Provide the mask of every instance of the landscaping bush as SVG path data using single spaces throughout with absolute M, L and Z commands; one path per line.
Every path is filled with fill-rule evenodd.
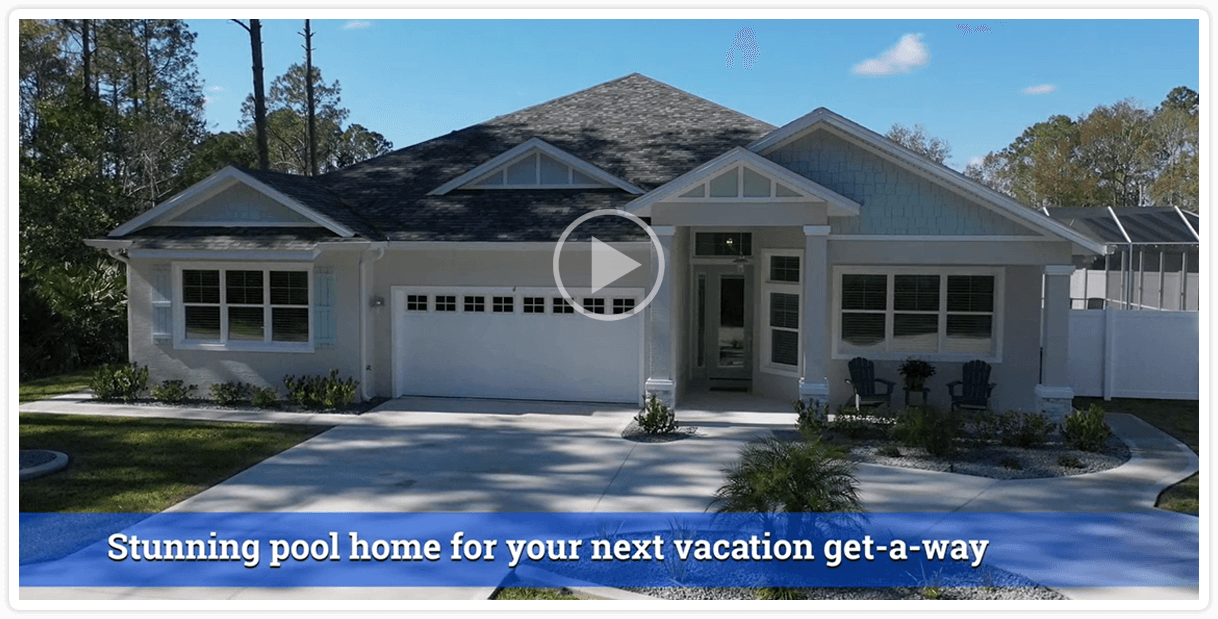
M 197 385 L 190 385 L 186 386 L 182 380 L 164 380 L 160 385 L 156 386 L 151 389 L 151 394 L 153 398 L 161 402 L 169 404 L 179 404 L 187 400 L 192 398 L 197 389 Z
M 1001 435 L 1001 441 L 1003 445 L 1026 448 L 1042 444 L 1048 441 L 1056 427 L 1044 413 L 1023 413 L 1008 411 L 999 416 L 999 424 Z
M 672 432 L 678 428 L 678 424 L 675 419 L 675 413 L 653 393 L 646 396 L 644 408 L 636 415 L 635 420 L 641 430 L 648 434 L 662 434 Z
M 1092 452 L 1099 452 L 1103 450 L 1111 435 L 1111 430 L 1105 420 L 1103 408 L 1093 404 L 1087 411 L 1076 411 L 1065 417 L 1063 428 L 1063 436 L 1067 445 L 1072 448 Z
M 249 399 L 251 392 L 253 388 L 251 384 L 240 382 L 225 382 L 211 385 L 210 392 L 212 400 L 217 404 L 223 406 L 233 406 Z
M 258 408 L 274 408 L 278 407 L 279 403 L 278 393 L 273 389 L 268 387 L 254 390 L 251 397 L 251 401 L 254 406 Z
M 793 409 L 797 414 L 797 427 L 801 435 L 810 440 L 819 437 L 827 427 L 821 410 L 816 405 L 814 401 L 805 405 L 801 398 L 792 402 Z
M 884 445 L 877 449 L 877 455 L 888 457 L 901 457 L 902 453 L 896 445 Z
M 854 440 L 869 438 L 887 438 L 890 428 L 890 418 L 885 416 L 878 410 L 865 413 L 844 406 L 839 409 L 832 422 L 828 423 L 828 429 Z
M 1059 465 L 1068 468 L 1082 468 L 1083 464 L 1077 457 L 1063 455 L 1058 457 L 1057 461 Z
M 954 452 L 954 442 L 962 433 L 962 424 L 960 418 L 950 411 L 946 412 L 932 407 L 913 407 L 900 417 L 892 431 L 894 438 L 909 446 L 922 448 L 935 457 L 948 457 Z
M 130 402 L 135 401 L 146 388 L 148 380 L 148 367 L 139 368 L 138 364 L 113 364 L 101 367 L 94 373 L 89 382 L 89 387 L 93 392 L 95 398 L 104 401 L 119 401 Z
M 846 459 L 843 451 L 818 440 L 785 441 L 769 437 L 743 446 L 738 464 L 726 469 L 726 483 L 716 491 L 712 504 L 721 512 L 801 513 L 818 512 L 862 512 L 853 464 Z
M 310 409 L 335 409 L 348 407 L 354 402 L 358 383 L 354 378 L 339 379 L 337 369 L 331 369 L 326 377 L 318 375 L 297 377 L 290 375 L 284 377 L 284 383 L 288 391 L 289 401 Z
M 986 442 L 997 440 L 1001 433 L 1001 424 L 998 415 L 989 409 L 981 411 L 967 411 L 963 419 L 963 426 L 975 440 Z

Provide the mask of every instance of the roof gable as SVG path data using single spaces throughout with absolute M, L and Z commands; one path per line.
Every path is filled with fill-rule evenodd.
M 546 188 L 579 189 L 616 187 L 633 194 L 643 194 L 643 190 L 563 150 L 534 137 L 498 155 L 431 191 L 427 195 L 444 195 L 456 189 L 542 189 Z
M 312 226 L 324 228 L 342 237 L 355 236 L 354 230 L 307 206 L 234 166 L 228 166 L 223 169 L 113 230 L 108 236 L 119 237 L 149 226 L 187 224 L 193 227 L 226 227 L 254 223 L 260 226 Z M 233 221 L 224 218 L 235 213 L 244 213 L 253 219 L 262 216 L 266 218 Z M 224 197 L 241 199 L 245 202 L 224 204 Z
M 817 131 L 824 131 L 916 175 L 923 177 L 942 189 L 965 198 L 998 215 L 1035 231 L 1071 241 L 1077 248 L 1096 253 L 1104 253 L 1104 247 L 1093 239 L 980 183 L 942 165 L 932 162 L 878 134 L 825 108 L 819 108 L 750 144 L 748 150 L 763 156 L 769 155 L 794 142 Z
M 626 210 L 641 216 L 649 216 L 651 204 L 666 201 L 805 201 L 827 202 L 829 214 L 835 216 L 858 215 L 860 207 L 858 203 L 789 170 L 742 147 L 736 147 L 631 203 Z

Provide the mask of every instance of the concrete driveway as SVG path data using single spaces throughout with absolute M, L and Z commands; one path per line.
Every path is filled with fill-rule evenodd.
M 619 438 L 637 410 L 583 405 L 406 398 L 393 401 L 361 417 L 359 422 L 337 427 L 265 461 L 177 505 L 168 511 L 455 512 L 532 512 L 703 511 L 722 480 L 722 470 L 737 459 L 740 446 L 758 434 L 793 422 L 793 414 L 720 412 L 718 418 L 701 415 L 681 415 L 681 423 L 699 428 L 691 438 L 668 443 L 638 443 Z

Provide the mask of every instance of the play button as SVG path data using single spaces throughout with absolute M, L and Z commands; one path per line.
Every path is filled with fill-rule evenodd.
M 555 283 L 562 297 L 580 314 L 600 321 L 614 321 L 629 318 L 638 314 L 653 300 L 664 277 L 665 261 L 664 250 L 657 235 L 643 220 L 628 212 L 614 209 L 602 209 L 587 213 L 579 217 L 564 230 L 555 247 L 553 257 L 553 272 Z M 560 271 L 561 253 L 568 238 L 577 227 L 593 218 L 607 216 L 621 217 L 631 221 L 646 232 L 655 250 L 652 254 L 655 264 L 655 279 L 644 299 L 630 310 L 619 313 L 595 313 L 587 309 L 572 296 L 563 283 Z M 593 236 L 589 244 L 591 275 L 589 294 L 595 294 L 644 265 L 597 238 Z
M 641 266 L 641 264 L 596 238 L 592 236 L 591 243 L 591 293 L 595 293 Z

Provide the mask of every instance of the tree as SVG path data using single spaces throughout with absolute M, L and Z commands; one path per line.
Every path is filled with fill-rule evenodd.
M 83 244 L 82 239 L 99 237 L 182 187 L 184 169 L 205 132 L 202 117 L 203 95 L 194 63 L 193 34 L 179 20 L 22 20 L 19 24 L 19 198 L 21 373 L 27 375 L 116 360 L 125 356 L 125 281 L 122 269 L 109 258 Z
M 1199 100 L 1197 93 L 1185 87 L 1177 87 L 1171 91 L 1162 103 L 1155 109 L 1151 122 L 1151 139 L 1154 164 L 1160 171 L 1150 188 L 1153 204 L 1172 205 L 1194 211 L 1198 209 L 1199 183 L 1199 120 L 1198 116 Z
M 979 163 L 968 165 L 964 174 L 1033 207 L 1056 206 L 1141 206 L 1159 204 L 1196 208 L 1198 202 L 1197 121 L 1198 98 L 1193 90 L 1178 86 L 1152 113 L 1131 99 L 1100 106 L 1075 119 L 1059 114 L 1028 128 L 1002 151 L 987 154 Z
M 902 125 L 894 123 L 890 130 L 886 133 L 885 137 L 910 150 L 936 163 L 942 164 L 950 155 L 951 148 L 949 143 L 945 140 L 927 135 L 925 127 L 921 124 L 915 124 L 913 129 L 906 128 Z
M 252 104 L 259 168 L 265 170 L 270 169 L 269 156 L 269 148 L 264 91 L 260 19 L 249 19 L 249 26 L 237 20 L 232 20 L 247 30 L 250 36 L 252 60 L 253 86 Z
M 268 99 L 269 110 L 267 124 L 270 141 L 271 170 L 304 175 L 310 172 L 309 157 L 308 103 L 306 89 L 306 70 L 303 65 L 293 64 L 285 74 L 273 80 Z M 392 149 L 392 144 L 377 133 L 369 131 L 358 125 L 342 128 L 350 112 L 341 106 L 341 88 L 338 82 L 326 83 L 319 69 L 314 67 L 314 100 L 318 171 L 324 173 L 385 153 Z M 252 105 L 251 99 L 247 99 L 243 108 L 248 126 Z

